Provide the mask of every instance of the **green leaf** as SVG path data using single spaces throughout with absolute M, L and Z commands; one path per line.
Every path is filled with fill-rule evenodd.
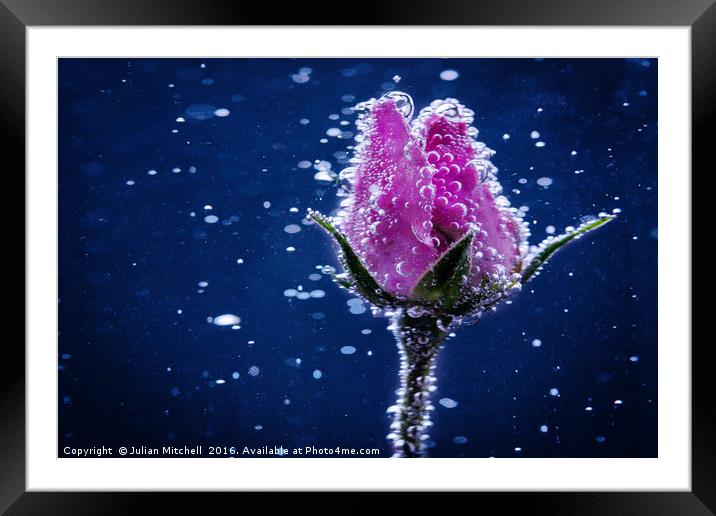
M 557 251 L 569 242 L 579 237 L 608 223 L 616 217 L 613 215 L 605 215 L 596 220 L 581 225 L 574 230 L 556 237 L 545 240 L 540 246 L 542 250 L 528 260 L 525 269 L 521 272 L 523 284 L 530 280 L 537 270 Z
M 438 304 L 445 311 L 449 312 L 458 300 L 471 267 L 470 253 L 474 232 L 470 231 L 442 255 L 439 259 L 423 276 L 412 291 L 411 297 L 422 302 L 432 305 Z
M 377 306 L 395 305 L 397 300 L 393 295 L 382 289 L 368 271 L 349 243 L 346 236 L 335 228 L 328 218 L 317 212 L 310 211 L 307 217 L 314 221 L 336 240 L 342 251 L 342 255 L 339 256 L 344 269 L 349 273 L 352 281 L 338 280 L 341 285 L 348 288 L 354 288 L 371 303 Z

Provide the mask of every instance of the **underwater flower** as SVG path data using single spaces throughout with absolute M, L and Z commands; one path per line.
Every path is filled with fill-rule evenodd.
M 559 245 L 545 256 L 539 254 L 548 248 L 550 242 L 530 250 L 527 240 L 529 232 L 519 213 L 502 193 L 491 159 L 495 153 L 483 143 L 475 140 L 478 132 L 472 125 L 474 113 L 454 99 L 435 100 L 410 123 L 414 104 L 408 94 L 391 91 L 380 99 L 373 99 L 357 106 L 362 112 L 357 123 L 361 141 L 352 160 L 355 165 L 343 171 L 340 176 L 348 182 L 347 197 L 333 223 L 313 212 L 312 217 L 336 235 L 342 230 L 344 260 L 356 262 L 346 266 L 350 285 L 376 306 L 394 306 L 403 302 L 435 309 L 451 315 L 478 314 L 521 286 L 535 271 L 530 265 L 540 265 Z M 561 237 L 570 239 L 592 228 L 580 227 Z M 609 220 L 607 215 L 597 219 L 598 225 Z
M 375 314 L 390 316 L 401 358 L 400 379 L 397 403 L 387 410 L 394 416 L 388 436 L 398 457 L 423 457 L 430 419 L 430 393 L 435 390 L 435 356 L 450 332 L 459 325 L 475 321 L 532 278 L 555 252 L 567 243 L 615 218 L 603 212 L 597 217 L 586 217 L 578 227 L 569 227 L 563 235 L 551 236 L 537 246 L 528 246 L 529 231 L 518 210 L 510 206 L 497 179 L 497 169 L 491 162 L 494 152 L 476 139 L 478 132 L 472 125 L 474 113 L 454 99 L 435 100 L 411 122 L 414 109 L 411 97 L 403 92 L 389 92 L 381 98 L 358 104 L 358 145 L 349 167 L 341 172 L 340 208 L 332 219 L 309 210 L 309 217 L 331 234 L 340 246 L 339 257 L 346 272 L 336 275 L 337 282 L 371 303 Z
M 473 239 L 469 255 L 470 266 L 467 285 L 479 287 L 485 274 L 496 276 L 495 281 L 506 281 L 517 268 L 525 249 L 527 232 L 515 209 L 510 207 L 495 178 L 496 169 L 490 160 L 494 152 L 472 138 L 477 132 L 470 129 L 473 113 L 453 99 L 436 100 L 409 126 L 402 104 L 412 105 L 406 94 L 394 93 L 370 104 L 368 115 L 364 118 L 362 130 L 365 140 L 358 150 L 359 163 L 355 175 L 353 203 L 342 225 L 350 243 L 382 288 L 398 296 L 411 297 L 420 279 L 458 241 L 472 231 Z

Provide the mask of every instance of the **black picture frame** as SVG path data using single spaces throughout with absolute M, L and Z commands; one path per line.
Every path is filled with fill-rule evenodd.
M 709 127 L 716 125 L 716 0 L 503 0 L 499 1 L 453 0 L 446 2 L 419 0 L 398 4 L 350 4 L 350 12 L 336 17 L 336 3 L 251 3 L 235 0 L 0 0 L 0 102 L 2 106 L 2 136 L 6 157 L 14 157 L 15 170 L 25 170 L 25 31 L 28 26 L 147 25 L 333 25 L 337 24 L 406 25 L 691 26 L 692 119 L 692 168 L 705 173 L 710 151 Z M 533 514 L 713 514 L 716 510 L 716 421 L 712 404 L 713 381 L 712 362 L 707 359 L 709 341 L 696 339 L 692 344 L 692 492 L 477 493 L 481 503 L 499 504 L 501 512 L 527 508 Z M 25 354 L 20 338 L 6 338 L 3 353 L 4 363 L 0 403 L 0 509 L 8 514 L 69 514 L 142 513 L 150 501 L 161 497 L 162 512 L 205 512 L 207 496 L 191 497 L 186 494 L 25 492 Z M 225 500 L 251 495 L 244 493 L 220 495 Z M 11 243 L 19 229 L 8 229 Z M 24 181 L 13 171 L 24 193 Z M 670 345 L 689 345 L 685 342 Z

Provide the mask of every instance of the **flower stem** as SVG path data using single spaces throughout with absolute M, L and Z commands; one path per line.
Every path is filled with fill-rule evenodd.
M 394 414 L 391 432 L 387 437 L 393 441 L 394 457 L 404 457 L 408 458 L 421 457 L 425 455 L 427 435 L 425 431 L 431 424 L 429 413 L 433 408 L 429 399 L 431 392 L 435 390 L 436 379 L 433 375 L 437 353 L 447 332 L 439 319 L 432 315 L 424 314 L 413 317 L 401 309 L 395 314 L 392 325 L 399 350 L 401 363 L 400 370 L 400 385 L 397 402 L 389 411 Z

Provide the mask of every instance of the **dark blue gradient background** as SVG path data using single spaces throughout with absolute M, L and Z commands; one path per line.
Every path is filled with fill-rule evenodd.
M 329 213 L 336 205 L 335 188 L 313 180 L 315 170 L 298 168 L 299 161 L 327 160 L 337 172 L 350 140 L 325 135 L 329 127 L 354 131 L 353 118 L 340 110 L 384 92 L 396 74 L 402 78 L 396 88 L 412 94 L 418 109 L 437 97 L 454 96 L 475 111 L 480 140 L 498 152 L 493 160 L 506 193 L 514 206 L 528 206 L 534 244 L 545 237 L 548 224 L 560 231 L 585 216 L 621 208 L 619 219 L 559 253 L 522 294 L 474 327 L 462 328 L 440 354 L 431 457 L 654 457 L 657 452 L 657 61 L 636 59 L 321 60 L 61 59 L 59 65 L 59 245 L 59 445 L 63 447 L 166 445 L 377 447 L 388 457 L 386 408 L 392 403 L 397 382 L 398 355 L 385 320 L 349 313 L 349 296 L 324 276 L 316 282 L 307 278 L 320 265 L 337 265 L 329 239 L 315 227 L 300 224 L 308 206 Z M 196 103 L 229 109 L 229 116 L 196 120 L 185 114 Z M 233 312 L 243 320 L 238 330 L 207 323 L 207 317 Z M 285 298 L 284 289 L 325 290 L 325 298 L 302 300 Z M 299 84 L 290 77 L 303 67 L 311 68 L 310 80 Z M 442 81 L 438 74 L 447 68 L 459 71 L 458 80 Z M 530 132 L 538 130 L 546 146 L 537 148 Z M 454 409 L 436 403 L 441 397 L 459 402 Z M 535 183 L 540 176 L 554 179 L 547 189 Z M 301 225 L 299 234 L 284 233 L 287 224 Z M 340 353 L 343 345 L 357 348 L 353 356 Z M 214 225 L 203 221 L 209 212 L 220 218 Z M 199 294 L 201 280 L 210 284 Z

